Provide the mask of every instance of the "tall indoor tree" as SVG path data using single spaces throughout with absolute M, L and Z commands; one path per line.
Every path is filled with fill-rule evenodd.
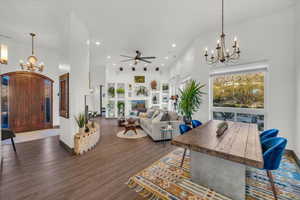
M 204 94 L 207 94 L 201 90 L 203 89 L 201 88 L 205 87 L 205 84 L 200 85 L 202 84 L 196 82 L 195 80 L 190 80 L 192 81 L 189 81 L 183 90 L 178 90 L 180 91 L 179 108 L 180 113 L 183 115 L 184 121 L 186 124 L 190 124 L 192 119 L 192 115 L 198 111 L 202 102 L 202 98 Z

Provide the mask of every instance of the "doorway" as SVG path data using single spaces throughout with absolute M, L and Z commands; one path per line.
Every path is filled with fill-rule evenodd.
M 20 71 L 18 72 L 12 72 L 1 75 L 1 99 L 2 97 L 1 105 L 2 109 L 1 110 L 1 124 L 2 128 L 8 128 L 12 129 L 15 133 L 22 132 L 38 130 L 52 128 L 52 123 L 53 119 L 52 112 L 53 102 L 52 98 L 53 94 L 53 80 L 43 75 L 37 73 L 31 72 L 26 72 Z

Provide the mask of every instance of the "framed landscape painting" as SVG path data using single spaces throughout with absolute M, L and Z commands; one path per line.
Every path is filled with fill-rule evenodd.
M 135 76 L 134 79 L 135 83 L 145 83 L 145 76 Z

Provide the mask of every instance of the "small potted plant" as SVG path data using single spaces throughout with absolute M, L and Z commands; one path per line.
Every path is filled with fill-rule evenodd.
M 79 128 L 79 133 L 84 133 L 85 129 L 84 126 L 85 128 L 85 115 L 83 113 L 79 113 L 77 117 L 75 115 L 74 117 Z
M 119 97 L 124 97 L 125 91 L 125 89 L 121 87 L 119 89 L 118 87 L 116 91 Z
M 111 98 L 115 97 L 115 88 L 113 87 L 109 87 L 108 90 L 108 94 L 109 92 L 110 97 L 113 97 Z

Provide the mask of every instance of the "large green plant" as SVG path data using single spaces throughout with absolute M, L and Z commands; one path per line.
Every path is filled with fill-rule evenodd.
M 196 82 L 195 80 L 191 80 L 186 86 L 183 90 L 178 90 L 180 91 L 179 108 L 180 113 L 184 116 L 187 121 L 189 121 L 192 119 L 192 115 L 199 110 L 200 106 L 202 102 L 202 96 L 207 93 L 202 91 L 202 88 L 205 87 L 205 84 L 201 85 L 201 84 Z

